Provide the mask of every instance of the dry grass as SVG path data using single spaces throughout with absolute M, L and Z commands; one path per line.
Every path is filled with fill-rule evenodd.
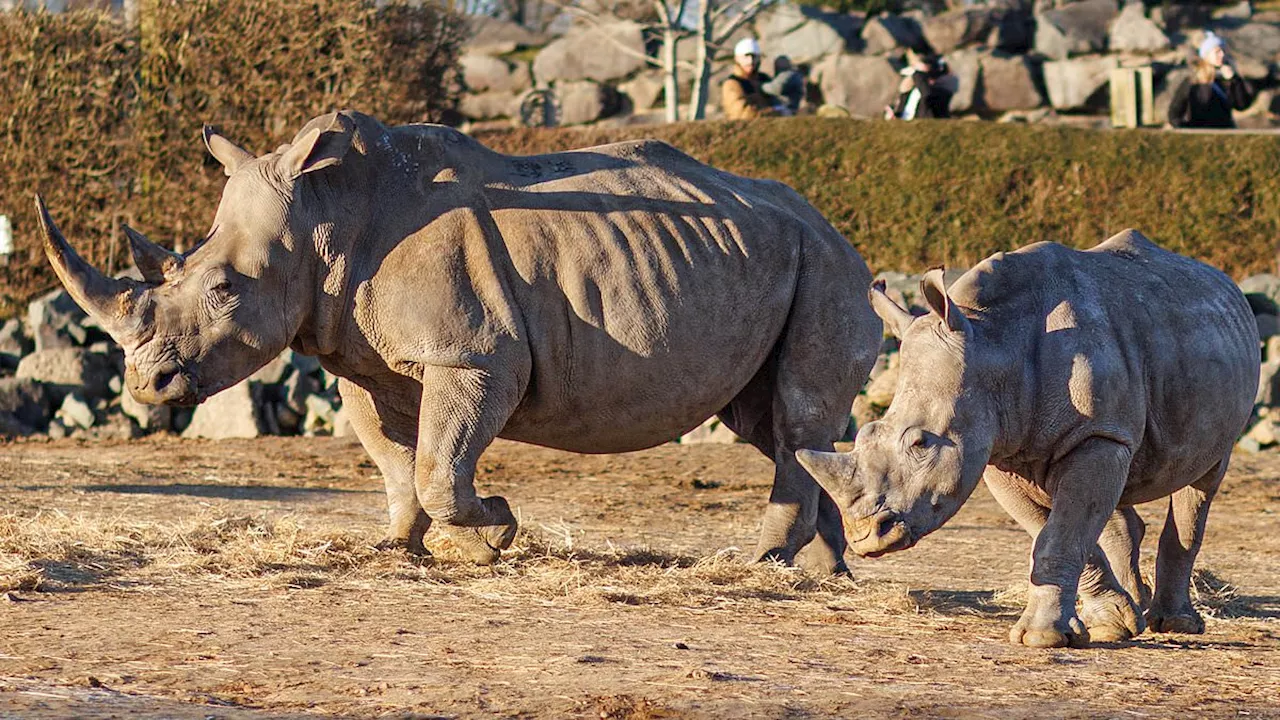
M 608 547 L 602 550 L 575 547 L 570 536 L 523 529 L 501 563 L 487 569 L 458 560 L 448 538 L 434 533 L 428 547 L 434 555 L 421 559 L 373 548 L 365 537 L 306 525 L 295 518 L 227 517 L 204 516 L 171 522 L 143 522 L 121 518 L 99 518 L 56 512 L 0 515 L 0 591 L 142 590 L 197 582 L 285 587 L 315 587 L 328 584 L 405 583 L 467 592 L 486 599 L 516 602 L 563 600 L 575 605 L 614 604 L 692 608 L 761 607 L 783 603 L 816 603 L 836 613 L 855 613 L 860 617 L 927 613 L 905 585 L 838 578 L 815 579 L 795 567 L 751 563 L 734 547 L 701 559 L 642 547 Z

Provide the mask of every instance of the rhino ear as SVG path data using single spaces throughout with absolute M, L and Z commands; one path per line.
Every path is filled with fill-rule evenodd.
M 944 270 L 940 267 L 935 267 L 924 274 L 921 280 L 921 292 L 927 306 L 931 312 L 943 318 L 948 328 L 956 332 L 967 332 L 969 328 L 969 322 L 954 302 L 947 295 L 944 282 Z
M 223 165 L 225 174 L 229 177 L 234 173 L 236 169 L 249 160 L 254 159 L 254 155 L 227 139 L 216 131 L 207 123 L 203 128 L 203 138 L 206 146 L 210 153 Z
M 903 308 L 887 295 L 885 281 L 881 279 L 874 282 L 869 291 L 868 295 L 873 309 L 893 335 L 901 340 L 904 336 L 908 328 L 915 318 L 910 312 Z
M 848 486 L 854 475 L 856 461 L 852 453 L 839 453 L 800 449 L 795 454 L 797 461 L 832 498 L 842 507 L 848 504 L 850 492 Z
M 352 145 L 354 134 L 354 124 L 343 115 L 335 115 L 333 121 L 328 128 L 313 127 L 305 131 L 289 146 L 283 152 L 279 164 L 286 177 L 293 179 L 303 174 L 340 164 Z

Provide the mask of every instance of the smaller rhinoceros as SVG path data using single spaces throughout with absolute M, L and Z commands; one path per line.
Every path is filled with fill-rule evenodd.
M 1190 577 L 1212 498 L 1226 470 L 1233 444 L 1250 417 L 1260 371 L 1256 326 L 1244 296 L 1224 273 L 1159 247 L 1130 229 L 1085 252 L 1043 242 L 986 259 L 945 290 L 941 270 L 931 270 L 921 282 L 929 313 L 917 319 L 874 287 L 871 304 L 901 340 L 901 373 L 896 395 L 884 418 L 861 429 L 851 454 L 802 451 L 797 458 L 840 505 L 849 544 L 859 555 L 874 556 L 908 548 L 952 517 L 983 477 L 995 498 L 1035 538 L 1027 608 L 1012 630 L 1011 641 L 1033 647 L 1082 646 L 1092 640 L 1119 641 L 1139 634 L 1145 626 L 1137 603 L 1149 604 L 1145 620 L 1156 631 L 1201 632 L 1204 626 L 1189 597 Z M 1143 584 L 1136 564 L 1144 526 L 1132 505 L 1172 496 L 1158 554 L 1154 598 Z

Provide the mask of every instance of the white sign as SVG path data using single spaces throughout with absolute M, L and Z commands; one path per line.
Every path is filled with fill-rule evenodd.
M 0 215 L 0 255 L 8 255 L 12 253 L 13 247 L 10 221 L 8 217 L 4 215 Z

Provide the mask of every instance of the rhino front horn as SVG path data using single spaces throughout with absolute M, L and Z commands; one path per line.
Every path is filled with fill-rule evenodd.
M 114 279 L 106 276 L 81 258 L 68 243 L 53 221 L 42 197 L 36 195 L 36 206 L 44 241 L 45 252 L 55 272 L 72 298 L 109 333 L 119 341 L 128 333 L 127 312 L 134 289 L 133 281 Z
M 128 239 L 135 264 L 144 279 L 149 283 L 160 284 L 171 278 L 180 272 L 184 260 L 180 254 L 170 251 L 154 243 L 125 223 L 120 226 Z
M 845 486 L 854 476 L 855 461 L 851 454 L 800 449 L 796 451 L 796 460 L 805 468 L 821 487 L 834 497 L 838 495 L 847 495 Z

